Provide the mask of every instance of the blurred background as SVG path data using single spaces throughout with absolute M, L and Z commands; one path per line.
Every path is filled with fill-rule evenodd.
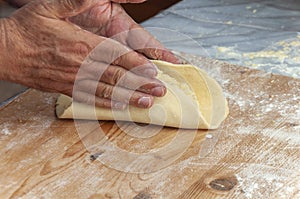
M 145 2 L 140 4 L 123 4 L 123 6 L 126 11 L 136 22 L 140 23 L 152 17 L 161 11 L 168 8 L 176 3 L 182 1 L 180 0 L 149 0 Z

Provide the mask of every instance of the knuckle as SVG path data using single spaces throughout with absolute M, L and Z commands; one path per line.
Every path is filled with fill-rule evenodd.
M 155 59 L 162 59 L 163 55 L 162 57 L 162 53 L 159 49 L 155 48 L 152 48 L 150 51 L 150 56 Z
M 125 70 L 119 67 L 112 67 L 108 68 L 105 75 L 108 83 L 112 85 L 122 84 L 121 83 L 123 78 L 122 78 L 125 74 Z
M 115 48 L 115 49 L 119 49 L 113 52 L 114 55 L 112 56 L 114 59 L 113 64 L 118 65 L 122 65 L 127 62 L 128 57 L 130 56 L 133 51 L 131 51 L 125 46 L 120 46 L 120 44 L 118 44 Z
M 113 75 L 112 78 L 114 85 L 118 84 L 122 78 L 124 74 L 123 70 L 119 69 L 117 69 Z
M 110 99 L 112 95 L 113 90 L 112 89 L 110 86 L 106 85 L 102 85 L 97 89 L 97 93 L 98 95 L 104 97 L 102 98 Z
M 86 44 L 82 42 L 79 42 L 75 44 L 73 48 L 73 49 L 77 55 L 78 54 L 84 56 L 84 57 L 88 55 L 90 51 L 90 49 L 87 44 Z

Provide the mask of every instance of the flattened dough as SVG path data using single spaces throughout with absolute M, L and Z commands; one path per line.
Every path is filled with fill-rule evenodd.
M 228 106 L 220 85 L 203 71 L 196 67 L 191 65 L 177 65 L 161 61 L 153 61 L 159 70 L 158 79 L 164 82 L 168 89 L 167 93 L 164 97 L 160 97 L 155 98 L 154 105 L 149 109 L 144 109 L 130 106 L 125 110 L 120 111 L 96 107 L 72 101 L 70 97 L 62 95 L 58 98 L 56 105 L 56 113 L 59 118 L 71 118 L 97 120 L 107 120 L 130 121 L 141 123 L 153 124 L 179 128 L 196 129 L 216 129 L 228 115 Z

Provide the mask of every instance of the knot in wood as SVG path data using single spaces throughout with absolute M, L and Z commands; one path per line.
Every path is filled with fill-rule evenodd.
M 151 195 L 150 195 L 147 193 L 143 191 L 144 192 L 141 192 L 137 195 L 134 197 L 132 198 L 135 199 L 152 199 Z
M 93 153 L 95 154 L 90 155 L 90 159 L 91 161 L 95 161 L 98 157 L 104 153 L 102 150 L 101 152 Z
M 216 179 L 210 182 L 209 185 L 211 188 L 219 191 L 228 191 L 232 189 L 236 186 L 237 182 L 236 178 L 235 177 L 231 177 L 229 178 L 224 178 Z

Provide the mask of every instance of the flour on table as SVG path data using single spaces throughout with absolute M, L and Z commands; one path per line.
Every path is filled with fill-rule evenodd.
M 6 127 L 2 129 L 1 132 L 2 135 L 11 135 L 12 134 L 7 127 Z

